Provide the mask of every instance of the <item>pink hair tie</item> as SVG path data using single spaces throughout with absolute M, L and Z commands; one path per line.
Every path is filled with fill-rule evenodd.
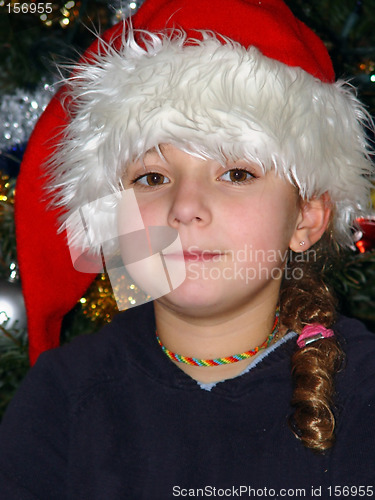
M 328 329 L 317 323 L 305 326 L 302 331 L 297 340 L 298 347 L 302 348 L 315 341 L 325 338 L 333 337 L 334 333 L 332 329 Z

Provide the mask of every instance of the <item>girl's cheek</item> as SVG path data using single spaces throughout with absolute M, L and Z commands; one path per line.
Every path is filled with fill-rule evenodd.
M 153 226 L 162 225 L 166 224 L 165 218 L 163 217 L 164 211 L 160 205 L 156 204 L 144 203 L 140 203 L 139 206 L 140 211 L 143 221 L 146 226 Z

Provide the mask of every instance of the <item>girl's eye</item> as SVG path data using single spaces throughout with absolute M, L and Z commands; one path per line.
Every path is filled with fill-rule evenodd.
M 157 186 L 168 183 L 169 179 L 165 176 L 159 173 L 155 172 L 150 172 L 150 173 L 140 176 L 133 181 L 133 184 L 140 184 L 146 186 L 150 186 L 152 187 Z
M 220 176 L 220 180 L 223 180 L 228 182 L 237 183 L 243 183 L 255 179 L 254 175 L 248 171 L 244 169 L 234 168 L 236 169 L 231 169 L 226 172 Z

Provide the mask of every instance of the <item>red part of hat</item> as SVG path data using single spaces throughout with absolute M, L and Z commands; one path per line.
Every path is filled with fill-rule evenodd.
M 77 272 L 72 265 L 64 233 L 57 234 L 58 224 L 58 210 L 48 210 L 47 194 L 44 189 L 45 181 L 43 166 L 49 154 L 55 146 L 54 134 L 67 122 L 57 93 L 38 122 L 30 138 L 17 181 L 16 192 L 15 214 L 18 258 L 28 320 L 29 350 L 30 361 L 32 365 L 42 351 L 55 347 L 59 344 L 60 331 L 62 318 L 73 307 L 92 281 L 95 276 Z
M 71 310 L 93 280 L 95 275 L 77 272 L 73 267 L 64 233 L 57 234 L 59 210 L 49 208 L 44 188 L 46 181 L 44 166 L 57 144 L 59 135 L 68 121 L 60 100 L 62 89 L 53 99 L 41 117 L 30 138 L 17 182 L 15 214 L 19 265 L 28 318 L 29 351 L 31 364 L 35 362 L 40 352 L 58 346 L 62 319 L 67 312 Z M 156 31 L 171 28 L 182 28 L 193 38 L 199 38 L 198 30 L 210 30 L 239 42 L 246 47 L 254 45 L 265 55 L 291 66 L 299 66 L 314 76 L 326 82 L 333 82 L 334 74 L 332 64 L 324 44 L 309 28 L 295 18 L 287 6 L 281 0 L 216 0 L 213 4 L 212 0 L 147 0 L 132 19 L 133 27 Z M 108 41 L 123 31 L 123 22 L 106 31 L 103 38 Z M 88 52 L 97 53 L 98 42 L 94 42 Z
M 254 45 L 266 56 L 279 61 L 287 65 L 300 67 L 309 73 L 325 82 L 333 82 L 335 78 L 332 62 L 324 45 L 318 36 L 303 23 L 296 18 L 284 2 L 280 0 L 214 0 L 164 0 L 146 1 L 133 20 L 135 25 L 154 32 L 166 28 L 182 28 L 192 37 L 197 37 L 197 30 L 209 30 L 220 34 L 238 42 L 245 47 Z

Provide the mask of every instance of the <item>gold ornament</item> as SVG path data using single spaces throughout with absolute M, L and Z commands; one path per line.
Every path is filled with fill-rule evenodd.
M 104 274 L 98 275 L 86 293 L 80 300 L 82 308 L 83 314 L 94 322 L 101 324 L 109 323 L 118 310 L 112 291 L 112 289 L 108 277 Z
M 10 182 L 9 176 L 5 175 L 0 170 L 0 213 L 4 209 L 6 204 L 10 205 L 14 205 L 15 188 L 15 184 L 14 180 Z
M 84 315 L 99 325 L 105 324 L 110 322 L 115 314 L 119 311 L 113 292 L 110 280 L 104 272 L 96 278 L 84 296 L 80 300 L 81 305 Z M 125 286 L 128 293 L 119 300 L 119 308 L 123 310 L 136 306 L 138 302 L 142 303 L 147 302 L 150 298 L 138 287 L 134 283 L 130 283 Z M 121 281 L 120 281 L 117 286 L 121 287 Z M 121 280 L 125 280 L 124 276 Z M 114 286 L 116 291 L 116 283 Z

